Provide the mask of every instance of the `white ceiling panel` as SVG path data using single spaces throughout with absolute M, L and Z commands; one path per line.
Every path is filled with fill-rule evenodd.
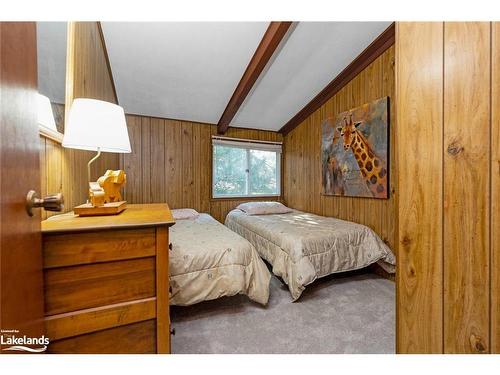
M 161 117 L 213 123 L 217 123 L 268 26 L 268 22 L 240 22 L 236 23 L 212 22 L 164 22 L 160 23 L 144 22 L 103 22 L 102 26 L 119 102 L 126 112 Z
M 230 126 L 234 126 L 273 130 L 278 130 L 299 111 L 369 45 L 378 36 L 389 26 L 392 22 L 299 22 L 286 42 L 275 55 L 242 105 Z

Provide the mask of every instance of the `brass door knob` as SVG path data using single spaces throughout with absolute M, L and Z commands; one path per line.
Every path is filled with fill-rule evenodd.
M 62 193 L 53 194 L 48 196 L 44 198 L 39 198 L 37 193 L 33 190 L 30 190 L 27 195 L 26 200 L 26 210 L 29 216 L 33 216 L 32 208 L 39 208 L 43 207 L 47 211 L 62 211 L 64 207 L 64 199 Z

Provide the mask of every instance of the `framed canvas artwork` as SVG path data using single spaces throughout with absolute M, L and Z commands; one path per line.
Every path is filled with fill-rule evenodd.
M 321 144 L 322 170 L 322 180 L 323 194 L 328 195 L 380 198 L 388 198 L 389 180 L 388 172 L 389 150 L 388 146 L 389 110 L 389 97 L 384 97 L 345 112 L 341 113 L 336 117 L 324 120 L 322 124 L 322 140 Z

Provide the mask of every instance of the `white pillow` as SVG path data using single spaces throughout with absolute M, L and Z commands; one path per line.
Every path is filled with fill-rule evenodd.
M 246 214 L 251 215 L 279 214 L 282 214 L 292 212 L 293 210 L 279 202 L 273 201 L 267 202 L 248 202 L 240 204 L 237 208 L 245 212 Z
M 185 208 L 181 209 L 175 209 L 171 210 L 173 216 L 175 220 L 196 219 L 199 215 L 199 214 L 196 210 L 188 208 Z

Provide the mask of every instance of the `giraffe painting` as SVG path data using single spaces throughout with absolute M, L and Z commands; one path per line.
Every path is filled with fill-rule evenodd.
M 388 198 L 388 109 L 389 101 L 386 97 L 342 113 L 334 119 L 328 119 L 323 122 L 322 131 L 323 190 L 324 195 L 337 195 L 382 198 Z

